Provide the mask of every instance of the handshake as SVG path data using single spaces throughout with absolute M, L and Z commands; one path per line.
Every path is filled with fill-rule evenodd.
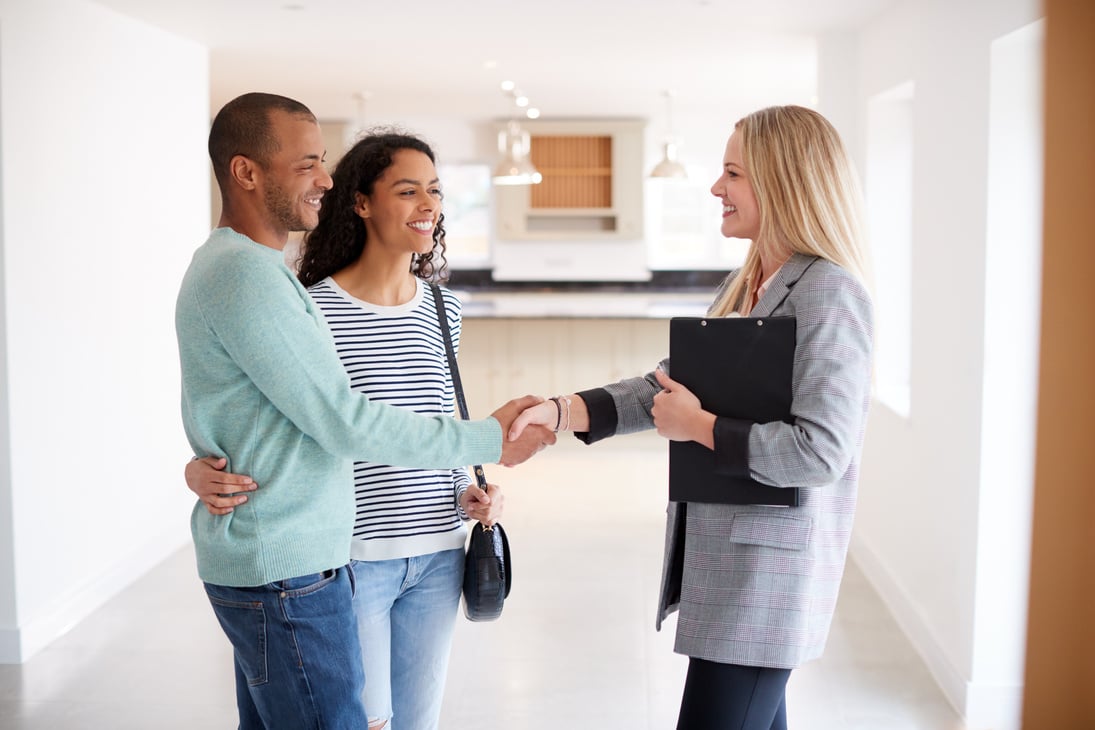
M 492 414 L 501 424 L 504 435 L 500 465 L 511 466 L 520 464 L 545 447 L 554 444 L 559 431 L 589 432 L 590 428 L 590 415 L 586 402 L 576 394 L 545 399 L 530 395 L 511 400 Z M 652 385 L 659 389 L 653 396 L 650 414 L 653 425 L 659 435 L 673 441 L 695 441 L 713 449 L 713 434 L 715 415 L 704 410 L 698 397 L 659 368 L 654 371 Z
M 555 443 L 560 426 L 573 428 L 576 424 L 570 416 L 571 404 L 582 399 L 573 396 L 545 399 L 537 396 L 527 395 L 508 402 L 490 415 L 500 423 L 503 432 L 502 455 L 499 463 L 505 466 L 514 466 L 525 461 L 545 447 Z

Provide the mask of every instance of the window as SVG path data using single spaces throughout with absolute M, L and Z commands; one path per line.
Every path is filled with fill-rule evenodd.
M 438 173 L 444 195 L 443 203 L 444 225 L 446 232 L 446 258 L 452 268 L 485 268 L 490 266 L 490 208 L 491 192 L 490 167 L 485 164 L 443 164 L 438 165 Z
M 913 135 L 913 82 L 907 82 L 873 97 L 868 103 L 866 193 L 869 230 L 875 272 L 875 352 L 877 395 L 880 400 L 902 416 L 909 417 L 910 411 L 911 326 Z

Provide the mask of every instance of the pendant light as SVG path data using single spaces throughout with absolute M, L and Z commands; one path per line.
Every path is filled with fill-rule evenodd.
M 663 148 L 663 158 L 652 170 L 649 177 L 654 178 L 671 178 L 684 179 L 688 177 L 683 165 L 676 160 L 677 142 L 673 130 L 672 107 L 673 91 L 667 90 L 662 93 L 666 98 L 668 133 Z
M 496 185 L 526 185 L 537 184 L 542 181 L 542 176 L 530 160 L 530 135 L 519 124 L 516 117 L 516 109 L 528 107 L 528 99 L 516 91 L 515 85 L 511 82 L 503 82 L 502 86 L 503 94 L 513 101 L 509 119 L 504 130 L 499 133 L 498 142 L 501 157 L 492 174 L 492 182 Z M 536 111 L 529 109 L 529 115 Z
M 354 134 L 359 134 L 365 130 L 367 123 L 366 108 L 367 102 L 372 98 L 372 93 L 368 91 L 359 91 L 353 95 L 356 107 L 354 122 L 356 129 Z

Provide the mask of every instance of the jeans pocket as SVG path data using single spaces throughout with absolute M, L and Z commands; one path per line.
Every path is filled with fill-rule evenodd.
M 249 685 L 254 686 L 265 684 L 268 680 L 267 657 L 267 637 L 266 616 L 264 606 L 261 602 L 244 602 L 228 600 L 209 594 L 209 598 L 218 621 L 233 646 L 235 658 Z
M 270 588 L 282 594 L 282 598 L 292 598 L 304 596 L 320 590 L 338 579 L 338 569 L 332 569 L 320 573 L 290 578 L 269 584 Z

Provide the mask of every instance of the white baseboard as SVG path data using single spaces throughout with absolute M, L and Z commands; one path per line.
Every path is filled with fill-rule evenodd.
M 970 683 L 967 689 L 966 710 L 966 723 L 971 730 L 1021 730 L 1021 721 L 1023 685 L 991 685 Z
M 184 546 L 189 538 L 187 533 L 172 540 L 163 537 L 130 552 L 107 571 L 78 589 L 51 610 L 16 627 L 0 629 L 0 664 L 23 664 L 55 640 L 62 636 L 84 619 Z
M 870 545 L 854 533 L 849 554 L 870 582 L 926 665 L 948 701 L 964 719 L 968 730 L 1018 730 L 1020 726 L 1022 686 L 972 683 L 952 663 L 942 645 L 901 584 Z

